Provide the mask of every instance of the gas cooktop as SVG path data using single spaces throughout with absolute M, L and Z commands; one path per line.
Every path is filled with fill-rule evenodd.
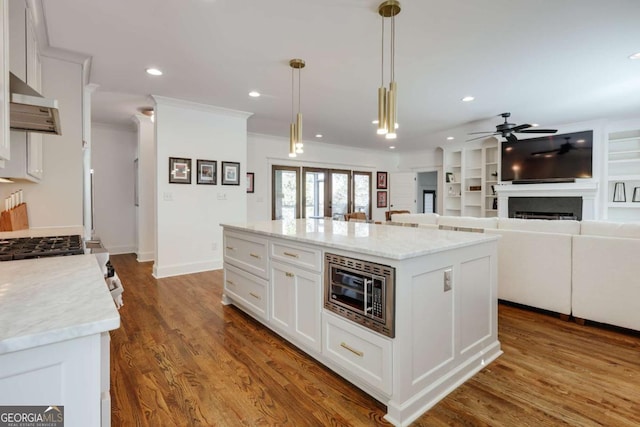
M 56 236 L 24 238 L 0 239 L 0 261 L 6 261 L 27 259 L 56 256 L 62 256 L 84 254 L 84 248 L 82 239 L 80 235 L 69 235 L 67 236 Z

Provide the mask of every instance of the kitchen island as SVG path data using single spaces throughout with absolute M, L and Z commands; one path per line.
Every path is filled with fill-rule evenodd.
M 387 406 L 386 419 L 395 425 L 406 426 L 502 353 L 497 335 L 497 236 L 474 233 L 315 219 L 300 219 L 224 225 L 224 261 L 225 277 L 223 303 L 235 305 L 301 349 Z M 392 327 L 366 327 L 367 322 L 356 322 L 351 314 L 329 308 L 335 295 L 332 287 L 331 260 L 347 260 L 348 270 L 380 268 L 386 269 L 396 288 L 386 299 Z
M 74 255 L 68 256 L 0 262 L 0 405 L 53 405 L 64 406 L 65 425 L 97 426 L 110 424 L 109 368 L 109 331 L 120 327 L 120 317 L 105 283 L 103 274 L 94 255 Z

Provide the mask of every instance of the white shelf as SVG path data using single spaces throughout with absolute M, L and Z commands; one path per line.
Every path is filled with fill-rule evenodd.
M 496 162 L 489 162 L 485 164 L 488 166 L 496 165 L 496 167 L 498 163 Z
M 640 150 L 630 150 L 612 151 L 610 149 L 609 154 L 610 156 L 614 155 L 627 154 L 640 154 Z
M 465 207 L 481 207 L 481 204 L 465 204 Z
M 607 178 L 609 182 L 616 181 L 640 181 L 640 174 L 636 175 L 611 175 Z
M 640 158 L 635 158 L 631 159 L 621 159 L 611 160 L 607 161 L 611 164 L 612 163 L 620 164 L 618 163 L 640 163 Z
M 640 208 L 640 202 L 609 202 L 608 205 L 609 208 Z
M 640 136 L 635 136 L 637 137 L 620 138 L 614 139 L 609 139 L 609 143 L 612 144 L 624 142 L 634 141 L 638 141 L 640 140 Z
M 485 209 L 485 211 L 490 212 L 497 212 L 497 209 Z

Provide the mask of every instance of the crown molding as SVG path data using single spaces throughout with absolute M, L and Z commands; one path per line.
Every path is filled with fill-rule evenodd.
M 151 95 L 156 105 L 164 105 L 191 109 L 200 111 L 213 113 L 226 116 L 247 119 L 254 114 L 253 113 L 229 109 L 216 106 L 189 101 L 156 95 Z

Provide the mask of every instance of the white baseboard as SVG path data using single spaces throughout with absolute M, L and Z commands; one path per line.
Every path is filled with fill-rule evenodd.
M 181 275 L 221 269 L 223 265 L 222 260 L 212 260 L 214 261 L 209 261 L 190 263 L 158 266 L 156 262 L 153 267 L 153 271 L 152 275 L 157 279 L 162 278 Z
M 136 247 L 134 246 L 112 246 L 108 247 L 105 247 L 111 256 L 112 255 L 117 255 L 122 254 L 135 253 L 136 251 Z
M 154 261 L 154 252 L 138 252 L 136 253 L 137 257 L 137 261 L 139 262 L 143 262 Z

